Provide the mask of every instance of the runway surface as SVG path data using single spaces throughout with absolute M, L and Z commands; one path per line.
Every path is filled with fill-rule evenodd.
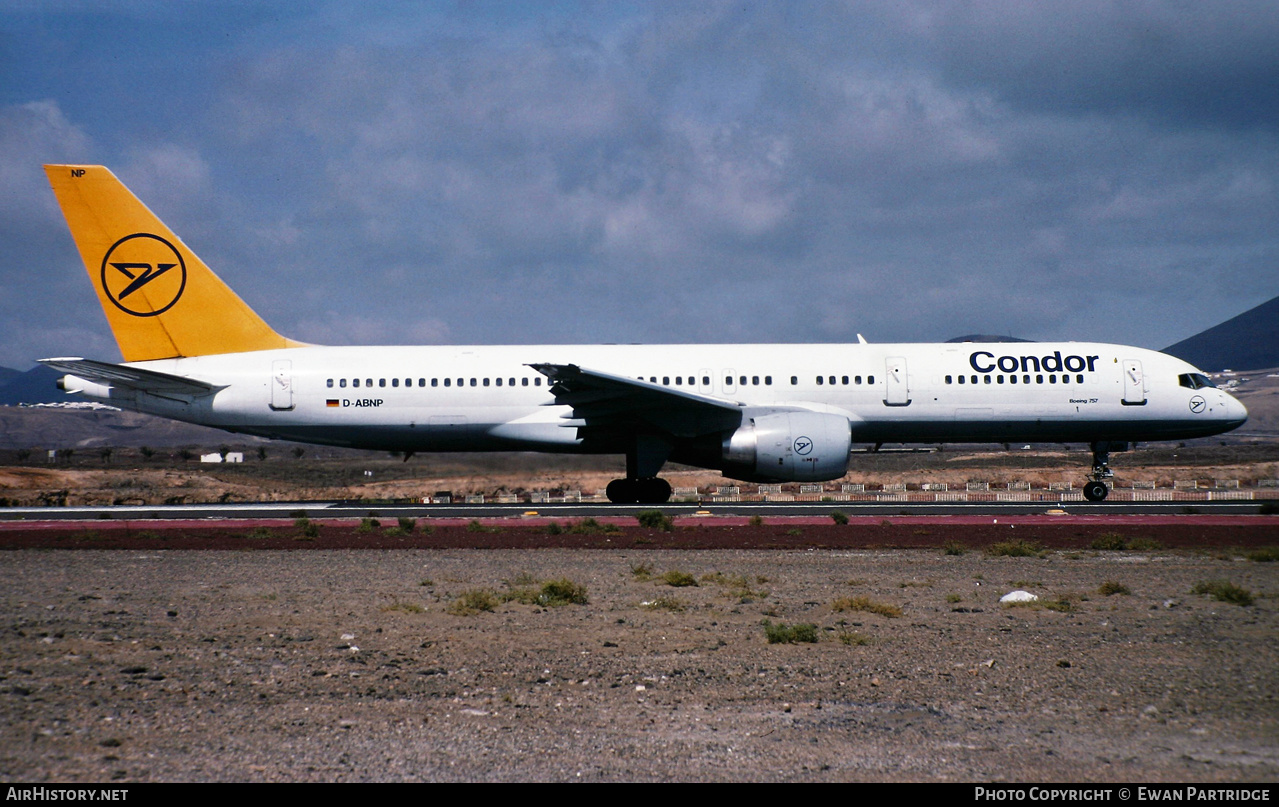
M 658 506 L 599 503 L 513 503 L 404 505 L 367 502 L 310 502 L 15 508 L 0 508 L 0 525 L 7 521 L 52 521 L 267 519 L 294 518 L 303 511 L 311 519 L 356 519 L 369 517 L 479 520 L 498 519 L 635 518 L 641 511 L 658 509 L 672 518 L 709 519 L 727 526 L 757 516 L 767 519 L 818 519 L 826 522 L 836 510 L 852 519 L 911 516 L 928 517 L 946 516 L 951 523 L 970 518 L 986 524 L 993 518 L 1032 517 L 1061 522 L 1075 519 L 1112 520 L 1127 516 L 1155 517 L 1243 517 L 1273 513 L 1278 502 L 1261 500 L 1217 501 L 1187 500 L 1150 502 L 1118 501 L 1101 503 L 1071 502 L 736 502 L 670 503 Z

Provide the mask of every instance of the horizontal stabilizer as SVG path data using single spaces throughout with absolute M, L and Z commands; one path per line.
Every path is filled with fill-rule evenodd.
M 72 357 L 41 359 L 40 363 L 50 367 L 96 383 L 118 387 L 126 387 L 159 395 L 189 395 L 198 396 L 212 394 L 224 387 L 184 377 L 129 366 Z

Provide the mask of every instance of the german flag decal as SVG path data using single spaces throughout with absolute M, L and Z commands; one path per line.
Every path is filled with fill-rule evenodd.
M 339 399 L 326 399 L 326 407 L 339 407 Z

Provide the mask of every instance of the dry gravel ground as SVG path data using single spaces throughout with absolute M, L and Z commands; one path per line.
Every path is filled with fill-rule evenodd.
M 11 781 L 168 780 L 986 780 L 1277 781 L 1279 766 L 1279 565 L 1189 552 L 1050 552 L 1039 558 L 990 558 L 977 551 L 949 557 L 936 550 L 781 551 L 439 550 L 385 551 L 9 551 L 0 553 L 5 624 L 0 640 L 0 778 Z M 513 602 L 468 617 L 445 611 L 464 591 L 516 587 L 561 576 L 586 586 L 589 604 L 546 608 Z M 1196 582 L 1225 578 L 1262 596 L 1245 608 L 1190 593 Z M 767 644 L 763 621 L 819 625 L 817 644 Z M 725 576 L 680 589 L 632 573 L 639 566 Z M 1016 587 L 1071 604 L 1068 610 L 999 606 L 998 597 Z M 836 599 L 859 596 L 902 609 L 898 617 L 831 608 Z M 1098 594 L 1104 581 L 1121 582 L 1131 594 Z

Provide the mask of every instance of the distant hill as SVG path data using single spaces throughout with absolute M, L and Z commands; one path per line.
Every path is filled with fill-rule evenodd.
M 1279 367 L 1279 296 L 1222 323 L 1168 347 L 1163 351 L 1186 361 L 1205 371 L 1219 371 L 1225 369 L 1247 370 Z
M 62 373 L 41 365 L 24 373 L 8 368 L 0 368 L 0 405 L 12 406 L 22 404 L 63 402 L 77 399 L 71 398 L 56 388 L 55 383 Z

